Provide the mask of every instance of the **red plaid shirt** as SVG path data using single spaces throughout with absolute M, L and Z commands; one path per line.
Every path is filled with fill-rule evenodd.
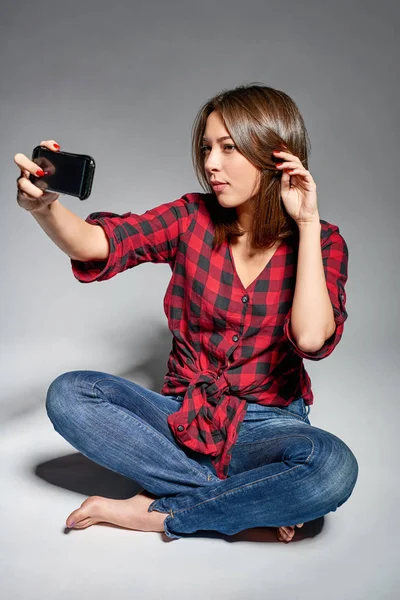
M 108 212 L 91 213 L 85 220 L 92 224 L 101 225 L 109 238 L 110 252 L 107 260 L 83 262 L 71 259 L 73 274 L 81 283 L 109 280 L 119 273 L 145 262 L 168 263 L 173 273 L 164 298 L 164 308 L 173 340 L 161 395 L 184 395 L 182 407 L 168 418 L 169 425 L 178 443 L 196 452 L 209 455 L 221 480 L 227 478 L 231 453 L 249 402 L 275 406 L 285 406 L 302 396 L 307 404 L 314 404 L 310 379 L 303 365 L 303 359 L 320 360 L 330 355 L 341 338 L 347 314 L 345 309 L 348 256 L 347 246 L 337 226 L 321 220 L 321 247 L 327 287 L 334 313 L 337 330 L 318 352 L 310 353 L 301 351 L 292 338 L 289 325 L 296 278 L 299 237 L 297 232 L 284 240 L 260 275 L 245 289 L 235 270 L 230 247 L 226 242 L 212 251 L 214 226 L 208 207 L 208 202 L 218 202 L 213 194 L 189 193 L 176 200 L 151 209 L 140 215 L 130 212 L 120 215 Z

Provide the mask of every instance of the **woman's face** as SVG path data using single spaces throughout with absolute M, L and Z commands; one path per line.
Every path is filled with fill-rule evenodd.
M 255 194 L 259 180 L 259 170 L 236 149 L 233 141 L 223 123 L 219 112 L 213 110 L 208 117 L 204 134 L 202 150 L 205 170 L 208 180 L 212 184 L 214 180 L 228 183 L 220 190 L 214 190 L 219 203 L 222 207 L 231 208 L 241 206 Z M 218 141 L 218 139 L 226 136 L 228 138 Z

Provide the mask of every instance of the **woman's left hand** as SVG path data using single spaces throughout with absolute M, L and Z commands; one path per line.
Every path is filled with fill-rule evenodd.
M 281 158 L 286 161 L 275 165 L 277 168 L 283 171 L 281 179 L 281 194 L 282 200 L 289 215 L 296 221 L 298 225 L 309 222 L 319 222 L 319 214 L 317 202 L 317 195 L 315 182 L 309 171 L 304 168 L 299 158 L 288 152 L 274 151 L 273 153 L 275 157 Z

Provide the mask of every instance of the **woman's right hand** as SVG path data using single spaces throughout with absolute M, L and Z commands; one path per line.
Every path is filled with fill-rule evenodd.
M 54 192 L 45 192 L 34 184 L 29 179 L 30 175 L 32 174 L 40 179 L 40 176 L 36 174 L 41 167 L 21 153 L 17 153 L 14 157 L 14 161 L 21 170 L 21 174 L 17 181 L 17 202 L 21 207 L 30 212 L 39 212 L 45 210 L 47 206 L 59 198 L 59 194 Z M 54 147 L 55 140 L 42 141 L 39 145 L 47 147 L 50 150 L 55 152 L 60 151 Z

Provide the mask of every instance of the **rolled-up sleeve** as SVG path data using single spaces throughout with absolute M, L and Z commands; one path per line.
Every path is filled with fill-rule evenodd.
M 321 248 L 324 270 L 328 293 L 332 304 L 336 327 L 334 332 L 330 338 L 326 340 L 323 346 L 317 352 L 305 352 L 300 349 L 295 342 L 291 334 L 290 328 L 291 308 L 285 318 L 284 325 L 284 334 L 291 348 L 297 354 L 303 358 L 316 361 L 324 358 L 330 355 L 339 342 L 343 334 L 344 328 L 344 324 L 348 316 L 346 309 L 346 295 L 345 286 L 348 276 L 348 260 L 349 256 L 347 244 L 340 233 L 338 227 L 335 226 L 334 230 L 326 239 Z
M 176 200 L 148 210 L 141 215 L 129 212 L 120 215 L 112 212 L 98 212 L 92 213 L 85 219 L 88 223 L 101 226 L 104 230 L 109 242 L 109 254 L 107 260 L 98 260 L 82 261 L 71 259 L 71 268 L 76 279 L 83 283 L 107 280 L 121 272 L 146 262 L 163 263 L 173 263 L 177 250 L 180 237 L 188 228 L 193 212 L 193 203 L 189 194 Z

